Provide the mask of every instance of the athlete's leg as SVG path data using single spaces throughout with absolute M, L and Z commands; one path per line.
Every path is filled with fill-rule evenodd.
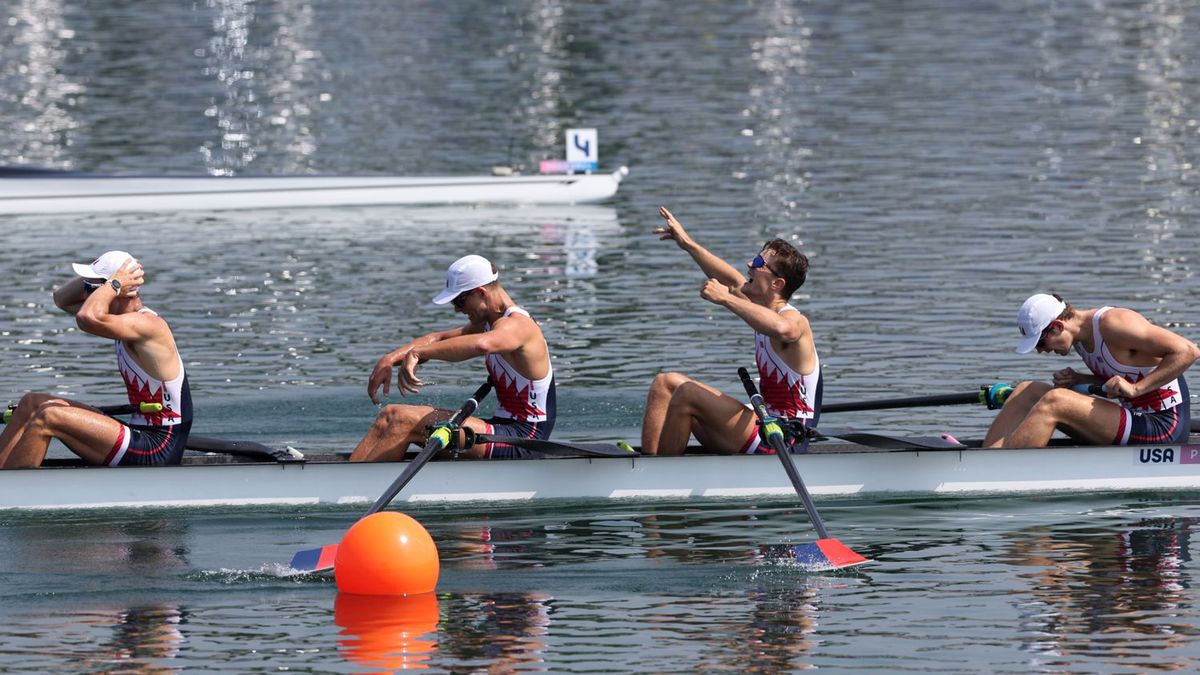
M 667 372 L 656 375 L 648 391 L 642 428 L 641 453 L 649 455 L 658 454 L 659 444 L 667 414 L 667 410 L 675 391 L 682 384 L 693 380 L 678 372 Z
M 386 406 L 380 411 L 371 427 L 350 456 L 350 461 L 401 461 L 410 444 L 423 442 L 425 435 L 425 426 L 432 423 L 432 418 L 438 411 L 432 407 L 401 404 L 392 404 Z
M 453 415 L 452 411 L 423 406 L 394 404 L 386 406 L 381 410 L 371 428 L 351 454 L 350 461 L 401 461 L 411 444 L 423 446 L 427 438 L 427 427 L 435 423 L 447 420 Z M 483 421 L 472 417 L 464 423 L 477 433 L 485 433 L 488 427 Z M 473 456 L 483 457 L 483 447 L 477 446 L 467 452 Z
M 52 399 L 43 402 L 25 419 L 19 438 L 3 459 L 4 468 L 39 467 L 44 460 L 50 441 L 56 437 L 77 455 L 92 464 L 102 464 L 123 432 L 123 426 L 120 422 L 97 411 L 79 406 L 73 406 L 67 401 Z
M 0 434 L 0 466 L 3 466 L 4 460 L 19 439 L 26 422 L 39 405 L 46 401 L 57 398 L 48 394 L 31 392 L 24 395 L 14 409 L 13 415 Z
M 1053 388 L 1051 384 L 1044 382 L 1026 381 L 1018 384 L 1014 389 L 990 426 L 983 442 L 984 447 L 1001 447 L 1005 440 L 1025 419 L 1041 397 Z
M 1030 411 L 1023 422 L 1006 437 L 1002 439 L 999 447 L 1014 448 L 1034 448 L 1046 446 L 1056 428 L 1060 428 L 1077 440 L 1094 445 L 1113 443 L 1121 424 L 1122 408 L 1116 403 L 1063 388 L 1053 388 L 1042 396 Z
M 753 431 L 755 418 L 753 412 L 739 401 L 710 386 L 690 379 L 676 387 L 669 403 L 657 447 L 657 455 L 676 455 L 684 452 L 690 435 L 694 434 L 697 440 L 708 450 L 732 454 L 740 451 Z

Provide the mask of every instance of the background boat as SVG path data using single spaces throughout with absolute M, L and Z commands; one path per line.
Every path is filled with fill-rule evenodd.
M 385 176 L 264 176 L 242 177 L 111 176 L 11 169 L 0 173 L 0 215 L 150 211 L 167 212 L 180 211 L 388 205 L 489 204 L 569 204 L 601 201 L 613 197 L 629 169 L 622 167 L 612 173 L 459 177 L 445 176 L 413 177 Z

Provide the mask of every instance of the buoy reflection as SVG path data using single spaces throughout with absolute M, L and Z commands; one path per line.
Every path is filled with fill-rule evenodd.
M 334 623 L 340 627 L 339 650 L 344 658 L 355 664 L 372 668 L 391 670 L 427 669 L 432 653 L 437 649 L 437 640 L 430 635 L 436 631 L 439 619 L 439 607 L 436 595 L 431 592 L 408 596 L 376 596 L 339 593 L 334 602 Z

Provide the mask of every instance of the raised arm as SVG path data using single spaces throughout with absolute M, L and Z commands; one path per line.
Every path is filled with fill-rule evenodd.
M 76 315 L 88 297 L 89 289 L 87 282 L 82 277 L 75 277 L 61 287 L 55 290 L 53 294 L 53 301 L 58 308 L 70 314 Z
M 82 330 L 95 336 L 130 342 L 139 341 L 159 335 L 167 328 L 165 321 L 151 313 L 133 312 L 114 314 L 110 311 L 112 302 L 119 297 L 126 298 L 138 295 L 138 290 L 144 281 L 144 273 L 140 264 L 131 259 L 126 261 L 111 278 L 120 282 L 121 288 L 119 292 L 106 282 L 89 294 L 75 313 L 77 326 Z
M 729 287 L 739 288 L 747 281 L 738 269 L 713 254 L 695 241 L 666 207 L 660 207 L 659 215 L 666 221 L 665 225 L 654 229 L 653 233 L 661 235 L 659 240 L 673 240 L 683 250 L 689 254 L 701 269 L 707 278 L 714 279 Z
M 756 332 L 786 343 L 797 342 L 810 333 L 811 329 L 808 319 L 799 311 L 780 312 L 753 302 L 741 295 L 732 293 L 728 287 L 710 278 L 701 289 L 702 298 L 729 310 L 743 320 Z

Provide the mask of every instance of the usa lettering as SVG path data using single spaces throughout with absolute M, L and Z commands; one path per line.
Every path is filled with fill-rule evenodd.
M 1140 448 L 1139 455 L 1140 462 L 1144 464 L 1149 463 L 1157 464 L 1164 463 L 1175 463 L 1175 448 Z

